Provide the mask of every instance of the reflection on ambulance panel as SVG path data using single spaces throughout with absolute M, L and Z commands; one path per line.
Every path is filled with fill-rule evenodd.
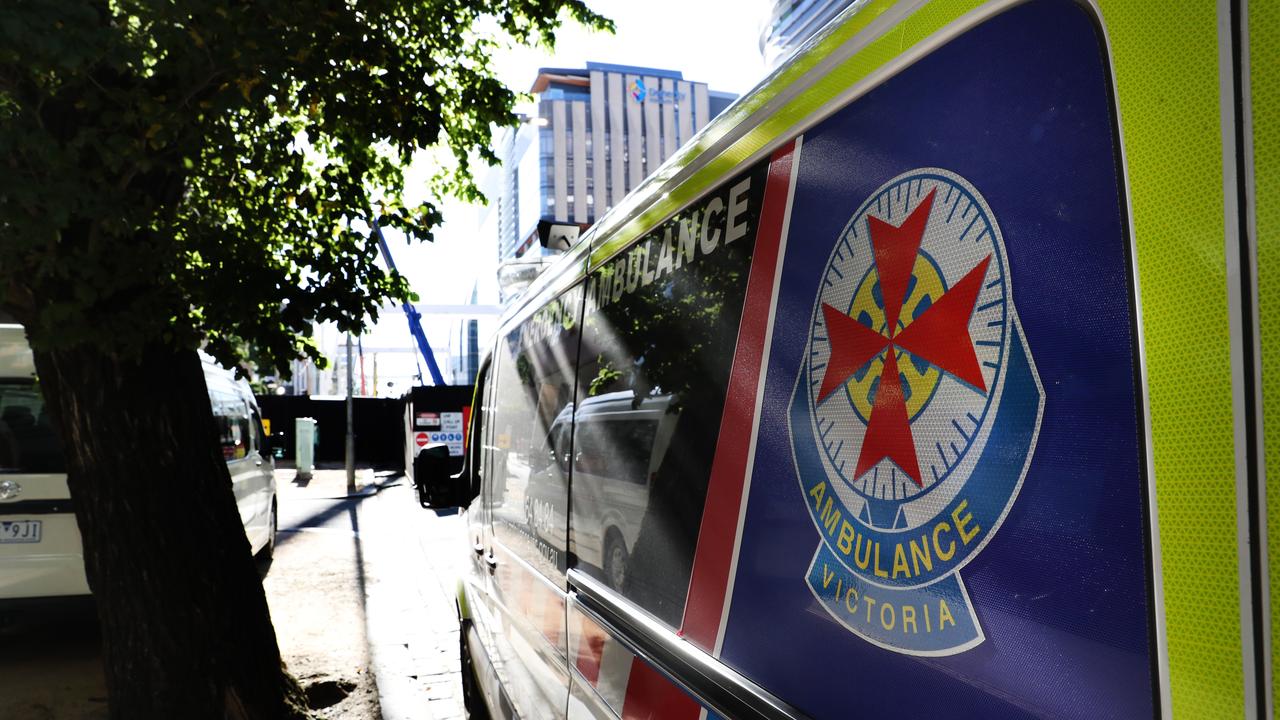
M 642 529 L 653 505 L 654 480 L 672 439 L 679 413 L 671 394 L 638 399 L 632 391 L 621 391 L 587 399 L 579 406 L 573 444 L 572 523 L 578 562 L 613 587 L 626 593 L 638 580 L 631 573 Z
M 490 495 L 490 509 L 495 535 L 509 548 L 550 580 L 563 575 L 567 566 L 565 554 L 567 527 L 566 511 L 568 462 L 567 449 L 560 450 L 564 457 L 557 460 L 558 445 L 567 446 L 572 406 L 567 399 L 571 394 L 571 388 L 547 383 L 536 387 L 535 391 L 518 395 L 534 421 L 508 427 L 498 436 L 494 456 L 493 490 Z

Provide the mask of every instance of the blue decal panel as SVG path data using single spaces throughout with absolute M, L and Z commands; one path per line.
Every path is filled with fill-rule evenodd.
M 1102 38 L 1087 10 L 1067 0 L 1038 0 L 1011 9 L 954 39 L 804 134 L 801 149 L 749 499 L 722 659 L 813 717 L 1150 717 L 1155 715 L 1151 592 L 1132 280 L 1109 76 Z

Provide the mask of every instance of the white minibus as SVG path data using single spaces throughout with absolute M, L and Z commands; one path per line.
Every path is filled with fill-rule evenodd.
M 22 326 L 0 320 L 0 602 L 89 595 L 80 536 L 67 483 L 60 439 L 45 408 L 31 353 Z M 277 500 L 272 458 L 263 434 L 260 411 L 247 383 L 206 356 L 202 356 L 205 379 L 241 519 L 253 551 L 265 560 L 273 553 L 277 520 Z

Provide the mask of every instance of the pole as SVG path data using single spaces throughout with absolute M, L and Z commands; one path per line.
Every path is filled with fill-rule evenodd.
M 351 334 L 348 332 L 346 342 L 346 409 L 345 463 L 347 492 L 352 495 L 356 492 L 355 476 L 355 440 L 353 418 L 353 390 L 354 378 L 353 345 Z
M 357 348 L 359 357 L 360 375 L 360 396 L 365 397 L 368 395 L 366 387 L 366 382 L 365 361 L 361 339 L 357 339 Z

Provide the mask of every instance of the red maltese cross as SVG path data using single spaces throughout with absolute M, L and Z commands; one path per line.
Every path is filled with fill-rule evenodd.
M 866 433 L 858 458 L 854 477 L 859 477 L 886 457 L 894 463 L 919 487 L 923 486 L 898 368 L 898 350 L 909 352 L 985 393 L 986 387 L 973 346 L 968 325 L 990 261 L 990 254 L 913 321 L 908 318 L 899 330 L 900 314 L 931 209 L 935 191 L 931 191 L 898 227 L 868 215 L 868 226 L 883 299 L 887 335 L 874 330 L 827 303 L 822 308 L 831 350 L 818 395 L 819 403 L 845 384 L 856 370 L 887 350 Z

